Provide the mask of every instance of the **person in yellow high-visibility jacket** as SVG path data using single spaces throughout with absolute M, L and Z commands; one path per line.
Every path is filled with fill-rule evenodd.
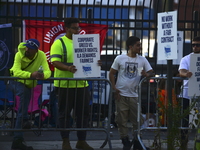
M 76 117 L 76 124 L 78 128 L 88 128 L 89 110 L 89 103 L 90 99 L 89 86 L 88 82 L 85 80 L 54 80 L 54 85 L 59 95 L 58 99 L 59 119 L 59 127 L 64 128 L 70 128 L 70 115 L 72 108 L 75 113 Z M 72 18 L 66 18 L 64 22 L 65 26 L 66 34 L 59 39 L 55 40 L 51 47 L 50 53 L 51 57 L 51 61 L 55 68 L 54 77 L 59 78 L 74 78 L 74 73 L 77 71 L 76 66 L 73 65 L 73 54 L 74 56 L 72 36 L 74 34 L 79 34 L 80 29 L 79 24 L 79 19 L 71 17 Z M 86 131 L 77 131 L 77 135 L 78 139 L 76 146 L 76 148 L 86 150 L 93 150 L 93 148 L 87 144 L 86 139 Z M 70 144 L 69 135 L 69 131 L 61 131 L 61 136 L 63 141 L 62 146 L 62 150 L 73 150 Z M 101 66 L 101 61 L 96 62 Z
M 8 84 L 8 88 L 12 90 L 16 95 L 20 97 L 20 102 L 15 125 L 15 129 L 19 129 L 30 128 L 31 124 L 28 120 L 28 107 L 31 97 L 33 90 L 31 89 L 37 85 L 37 79 L 46 79 L 50 77 L 51 76 L 51 72 L 48 64 L 46 56 L 44 52 L 38 49 L 40 44 L 38 40 L 36 39 L 30 39 L 25 42 L 20 43 L 18 47 L 18 52 L 15 54 L 14 63 L 11 69 L 10 70 L 10 75 L 13 77 L 18 77 L 23 79 L 21 79 L 16 81 L 12 80 L 9 80 L 7 84 Z M 24 143 L 23 132 L 14 132 L 14 139 L 11 147 L 12 147 L 13 150 L 18 149 L 22 149 L 30 150 L 34 149 L 30 146 L 28 146 Z M 43 73 L 39 72 L 38 71 L 41 65 L 43 69 Z M 33 80 L 22 80 L 25 79 L 29 79 L 31 78 Z

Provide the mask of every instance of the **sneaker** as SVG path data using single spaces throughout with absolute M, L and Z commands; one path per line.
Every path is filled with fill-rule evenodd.
M 62 150 L 72 150 L 70 143 L 68 138 L 64 138 L 63 141 L 62 146 Z
M 88 145 L 86 141 L 78 141 L 76 145 L 77 150 L 78 149 L 85 150 L 95 150 L 90 146 Z
M 11 150 L 32 150 L 34 149 L 30 146 L 27 146 L 23 139 L 17 139 L 13 141 L 11 148 Z

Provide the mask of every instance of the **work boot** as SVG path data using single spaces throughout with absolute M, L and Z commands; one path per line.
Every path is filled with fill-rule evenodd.
M 123 144 L 123 150 L 130 150 L 130 149 L 132 145 L 132 144 L 129 139 L 129 137 L 126 137 L 121 139 Z
M 134 140 L 132 141 L 133 145 L 133 150 L 143 150 L 143 148 L 139 141 L 138 140 Z M 147 146 L 146 148 L 145 146 L 146 150 L 150 150 Z
M 11 150 L 32 150 L 34 149 L 30 146 L 27 146 L 23 139 L 17 139 L 13 141 L 11 148 Z
M 62 146 L 62 150 L 72 150 L 70 143 L 68 138 L 64 138 L 63 141 Z
M 24 120 L 22 125 L 22 129 L 31 129 L 32 125 L 31 121 L 27 120 Z
M 86 141 L 84 141 L 78 140 L 77 144 L 76 145 L 77 150 L 78 149 L 85 150 L 95 150 L 90 146 L 88 145 Z

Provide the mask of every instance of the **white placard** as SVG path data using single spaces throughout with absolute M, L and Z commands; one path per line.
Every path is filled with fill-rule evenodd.
M 50 94 L 53 90 L 54 89 L 54 85 L 51 83 L 43 83 L 42 90 L 42 101 L 46 100 L 50 100 Z
M 157 52 L 158 56 L 157 59 L 160 60 L 166 60 L 177 59 L 177 11 L 174 11 L 170 12 L 158 13 L 158 45 Z
M 104 81 L 94 81 L 92 89 L 93 89 L 92 100 L 93 98 L 93 103 L 102 104 L 106 104 L 107 106 L 109 98 L 110 84 L 109 86 L 108 82 Z M 101 78 L 106 78 L 106 76 L 108 80 L 109 72 L 110 71 L 101 70 Z
M 178 58 L 177 59 L 173 59 L 173 64 L 175 65 L 179 65 L 180 63 L 181 58 L 183 57 L 183 31 L 177 31 L 177 54 Z M 167 61 L 165 60 L 157 60 L 157 64 L 167 64 Z
M 83 35 L 75 34 L 73 36 L 74 54 L 74 63 L 73 63 L 76 67 L 77 71 L 74 73 L 74 77 L 76 78 L 93 77 L 100 77 L 101 75 L 100 70 L 100 66 L 98 66 L 98 60 L 100 60 L 100 47 L 99 34 L 87 34 Z
M 188 85 L 188 96 L 192 96 L 190 97 L 196 96 L 200 96 L 200 54 L 191 54 L 190 57 L 190 70 L 188 70 L 194 74 L 189 78 Z

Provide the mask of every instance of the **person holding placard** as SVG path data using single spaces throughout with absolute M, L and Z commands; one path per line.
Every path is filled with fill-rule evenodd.
M 56 88 L 58 96 L 59 95 L 58 99 L 59 115 L 59 128 L 69 128 L 70 126 L 71 118 L 70 114 L 73 109 L 75 115 L 77 128 L 88 128 L 89 110 L 89 103 L 90 99 L 89 86 L 87 80 L 54 80 L 54 85 Z M 74 73 L 77 71 L 76 66 L 73 65 L 74 60 L 73 59 L 73 53 L 74 55 L 73 47 L 72 34 L 79 34 L 80 29 L 79 24 L 79 18 L 66 18 L 64 21 L 65 26 L 66 34 L 59 39 L 58 39 L 52 44 L 50 52 L 51 57 L 51 61 L 55 68 L 54 77 L 63 78 L 74 78 Z M 76 148 L 84 150 L 93 150 L 93 148 L 87 144 L 86 139 L 86 130 L 78 130 L 77 133 L 78 140 L 76 146 Z M 72 150 L 69 139 L 69 131 L 61 131 L 61 136 L 63 140 L 62 146 L 62 150 Z
M 190 70 L 190 58 L 191 54 L 200 54 L 200 36 L 196 36 L 198 37 L 194 37 L 194 39 L 192 41 L 192 48 L 193 52 L 187 55 L 182 58 L 179 67 L 179 71 L 180 77 L 189 78 L 192 76 L 193 76 L 193 74 Z M 191 97 L 188 96 L 188 80 L 184 80 L 183 87 L 183 94 L 179 95 L 183 98 L 182 106 L 184 111 L 185 110 L 188 109 Z M 187 149 L 188 137 L 188 130 L 181 130 L 181 146 L 182 150 L 186 150 Z M 186 117 L 182 119 L 182 127 L 188 127 L 189 125 L 189 115 L 186 116 Z
M 111 67 L 109 75 L 109 78 L 111 82 L 113 90 L 115 91 L 115 97 L 116 113 L 115 111 L 116 116 L 115 120 L 117 124 L 119 133 L 123 144 L 123 150 L 130 150 L 132 144 L 129 139 L 128 132 L 127 122 L 130 120 L 133 126 L 133 132 L 138 129 L 137 128 L 137 116 L 138 110 L 137 106 L 138 100 L 138 91 L 137 91 L 141 76 L 148 77 L 150 77 L 154 75 L 153 70 L 151 66 L 145 57 L 144 57 L 138 54 L 140 53 L 142 47 L 141 46 L 140 40 L 138 37 L 132 36 L 127 39 L 126 44 L 126 45 L 128 49 L 128 53 L 127 54 L 123 54 L 116 57 Z M 138 140 L 134 139 L 133 141 L 134 147 L 134 149 L 141 149 L 141 146 Z M 118 71 L 118 74 L 116 84 L 115 81 L 115 77 L 117 73 Z M 141 118 L 141 123 L 143 122 L 142 115 Z

